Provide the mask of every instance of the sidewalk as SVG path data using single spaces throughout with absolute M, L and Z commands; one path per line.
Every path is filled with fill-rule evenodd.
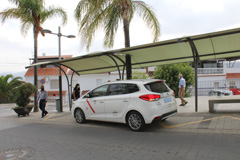
M 219 113 L 236 113 L 240 113 L 240 105 L 235 103 L 231 103 L 229 104 L 215 104 L 215 108 L 218 114 Z M 211 96 L 213 97 L 205 96 L 199 96 L 198 99 L 198 112 L 196 113 L 209 113 L 208 99 L 213 98 L 222 98 L 222 96 Z M 178 108 L 178 112 L 181 113 L 188 113 L 195 112 L 195 97 L 190 97 L 192 98 L 185 98 L 188 102 L 189 103 L 185 106 L 179 106 Z M 178 98 L 176 98 L 178 104 L 180 104 L 180 99 Z

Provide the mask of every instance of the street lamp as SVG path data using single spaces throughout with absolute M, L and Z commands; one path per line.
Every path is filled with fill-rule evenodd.
M 46 33 L 50 34 L 57 35 L 59 40 L 58 42 L 59 52 L 59 60 L 61 60 L 61 39 L 62 35 L 63 37 L 71 38 L 75 38 L 77 36 L 71 35 L 63 35 L 61 33 L 61 29 L 59 25 L 58 29 L 58 33 L 53 33 L 51 32 L 53 31 L 46 29 L 41 30 L 42 33 Z M 59 91 L 60 107 L 60 112 L 64 111 L 63 110 L 62 99 L 62 82 L 61 69 L 61 65 L 59 68 Z

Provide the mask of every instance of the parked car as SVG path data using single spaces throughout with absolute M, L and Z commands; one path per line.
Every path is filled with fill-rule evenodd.
M 73 106 L 72 113 L 74 117 L 78 123 L 83 123 L 87 120 L 92 120 L 112 122 L 122 123 L 126 123 L 134 131 L 139 131 L 143 129 L 146 124 L 151 124 L 155 120 L 164 120 L 169 117 L 175 115 L 177 112 L 177 104 L 174 96 L 174 92 L 167 86 L 164 80 L 148 79 L 143 80 L 131 80 L 112 82 L 107 83 L 100 86 L 90 91 L 76 101 L 73 102 Z
M 237 88 L 230 88 L 231 92 L 232 90 L 233 95 L 240 95 L 240 90 Z
M 226 96 L 233 95 L 233 92 L 230 90 L 231 91 L 227 90 L 210 90 L 209 92 L 209 96 Z

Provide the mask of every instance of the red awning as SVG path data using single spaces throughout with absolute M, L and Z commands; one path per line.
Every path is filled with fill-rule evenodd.
M 240 73 L 226 73 L 226 79 L 239 78 L 240 78 Z

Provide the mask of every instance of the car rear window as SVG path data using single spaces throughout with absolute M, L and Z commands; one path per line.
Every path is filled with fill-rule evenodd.
M 169 92 L 169 89 L 163 81 L 159 81 L 150 83 L 144 85 L 146 89 L 152 92 L 160 93 Z

